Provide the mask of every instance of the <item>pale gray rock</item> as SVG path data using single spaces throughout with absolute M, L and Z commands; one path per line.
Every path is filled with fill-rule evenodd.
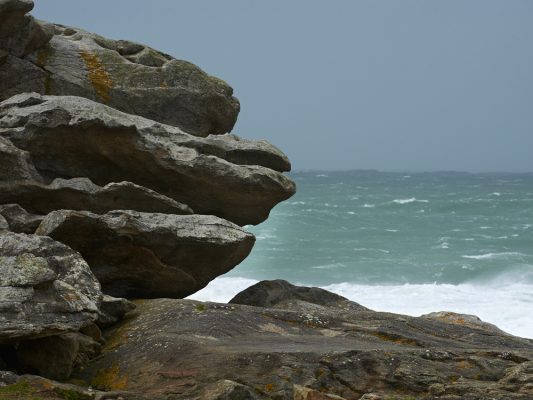
M 87 177 L 101 187 L 111 182 L 129 181 L 148 188 L 190 206 L 196 213 L 216 215 L 242 225 L 259 223 L 266 219 L 271 207 L 295 194 L 295 185 L 289 178 L 270 168 L 276 166 L 283 170 L 289 169 L 288 160 L 281 152 L 268 144 L 230 137 L 223 141 L 218 138 L 200 138 L 192 136 L 175 127 L 160 124 L 145 118 L 126 114 L 101 104 L 79 97 L 59 96 L 42 96 L 35 94 L 22 94 L 0 103 L 0 135 L 10 140 L 15 146 L 29 153 L 37 171 L 47 179 L 62 178 Z
M 78 330 L 96 320 L 98 316 L 98 306 L 102 296 L 99 284 L 87 264 L 78 253 L 48 237 L 2 232 L 0 236 L 0 343 L 47 336 Z
M 114 182 L 102 187 L 95 184 L 88 178 L 79 178 L 65 179 L 57 178 L 48 185 L 33 181 L 24 181 L 0 183 L 0 203 L 16 203 L 21 205 L 26 209 L 38 214 L 45 214 L 58 209 L 85 210 L 100 213 L 104 213 L 116 209 L 127 209 L 146 212 L 154 212 L 178 214 L 192 214 L 192 210 L 188 206 L 148 189 L 130 182 Z
M 75 28 L 49 24 L 26 15 L 33 7 L 33 2 L 26 0 L 0 0 L 0 47 L 4 55 L 0 60 L 0 100 L 6 99 L 15 94 L 33 91 L 45 94 L 82 96 L 103 103 L 132 114 L 139 114 L 157 121 L 180 127 L 190 133 L 200 136 L 230 132 L 236 121 L 240 107 L 238 100 L 233 95 L 233 89 L 221 79 L 210 76 L 193 64 L 169 56 L 144 45 L 122 40 L 112 40 Z
M 100 216 L 89 212 L 58 210 L 47 215 L 35 233 L 49 236 L 80 252 L 100 282 L 104 293 L 118 297 L 148 298 L 163 297 L 179 298 L 188 296 L 206 286 L 209 281 L 231 269 L 242 261 L 251 252 L 255 238 L 238 226 L 215 216 L 142 213 L 131 211 L 114 211 Z

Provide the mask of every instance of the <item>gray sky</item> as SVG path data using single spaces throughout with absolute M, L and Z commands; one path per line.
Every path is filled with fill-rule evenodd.
M 292 161 L 294 169 L 353 169 L 366 168 L 407 171 L 452 170 L 485 171 L 533 171 L 533 0 L 358 1 L 352 0 L 319 1 L 309 0 L 274 1 L 262 0 L 104 0 L 79 1 L 65 0 L 37 0 L 34 15 L 45 20 L 84 28 L 112 38 L 138 41 L 198 65 L 207 72 L 224 79 L 232 86 L 241 102 L 241 113 L 234 132 L 245 137 L 267 139 L 285 151 Z

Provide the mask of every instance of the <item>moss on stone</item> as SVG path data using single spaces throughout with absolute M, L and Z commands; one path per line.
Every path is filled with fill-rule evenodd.
M 115 364 L 110 367 L 99 371 L 91 382 L 91 385 L 99 389 L 104 390 L 122 390 L 126 388 L 128 381 L 128 376 L 120 374 L 120 369 L 118 365 Z
M 0 388 L 0 399 L 5 400 L 44 400 L 42 397 L 38 396 L 38 389 L 28 383 L 29 382 L 20 381 L 19 382 L 9 385 Z
M 58 388 L 54 390 L 62 399 L 67 400 L 93 400 L 94 398 L 95 397 L 78 391 L 66 389 L 62 389 Z

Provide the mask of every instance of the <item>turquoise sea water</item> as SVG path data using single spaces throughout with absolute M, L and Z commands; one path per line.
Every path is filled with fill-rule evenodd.
M 298 284 L 326 287 L 371 308 L 415 315 L 444 309 L 475 314 L 515 334 L 533 338 L 533 174 L 401 173 L 384 173 L 372 171 L 352 171 L 348 172 L 303 172 L 291 174 L 298 188 L 296 195 L 273 210 L 269 219 L 261 225 L 247 228 L 256 235 L 257 241 L 252 253 L 244 262 L 229 273 L 215 281 L 193 297 L 209 300 L 227 301 L 235 293 L 258 280 L 282 278 Z

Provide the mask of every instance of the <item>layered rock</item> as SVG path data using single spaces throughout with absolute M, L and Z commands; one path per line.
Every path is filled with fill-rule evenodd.
M 302 294 L 319 293 L 311 288 L 297 288 L 284 285 L 293 295 L 284 290 L 283 308 L 270 308 L 233 304 L 201 303 L 188 300 L 161 299 L 138 302 L 138 316 L 122 323 L 111 332 L 101 357 L 93 361 L 79 376 L 99 389 L 139 391 L 153 399 L 181 399 L 202 398 L 207 393 L 215 393 L 217 387 L 227 387 L 243 393 L 253 393 L 258 399 L 404 399 L 520 399 L 525 400 L 533 397 L 533 341 L 500 333 L 482 326 L 472 326 L 435 319 L 374 312 L 331 293 L 323 293 L 324 297 Z M 268 298 L 278 298 L 280 283 L 265 282 L 252 289 L 268 294 L 272 286 L 277 291 Z M 295 301 L 296 309 L 289 308 L 290 301 Z M 241 386 L 232 385 L 237 380 Z
M 102 295 L 99 284 L 86 262 L 72 249 L 47 237 L 2 232 L 0 236 L 0 343 L 11 342 L 75 331 L 95 321 L 98 316 L 98 307 Z
M 49 236 L 80 252 L 88 263 L 101 284 L 104 292 L 113 296 L 141 298 L 170 297 L 185 297 L 199 290 L 215 277 L 228 271 L 243 260 L 250 252 L 255 240 L 253 236 L 236 225 L 217 217 L 197 215 L 173 215 L 124 211 L 115 211 L 102 215 L 86 212 L 61 210 L 50 213 L 43 220 L 36 233 Z
M 128 182 L 114 182 L 102 187 L 95 184 L 87 178 L 78 178 L 66 179 L 56 178 L 49 185 L 33 181 L 19 181 L 4 183 L 0 183 L 0 203 L 10 203 L 17 204 L 34 213 L 41 214 L 46 214 L 57 209 L 84 210 L 100 213 L 104 213 L 117 209 L 127 209 L 146 212 L 155 212 L 175 214 L 192 214 L 190 207 L 144 187 Z
M 0 0 L 0 19 L 2 23 L 0 30 L 0 101 L 16 94 L 26 92 L 37 92 L 43 94 L 82 96 L 108 105 L 131 114 L 138 114 L 154 120 L 179 127 L 194 135 L 203 136 L 230 132 L 235 123 L 240 107 L 231 87 L 221 80 L 208 75 L 193 64 L 179 60 L 144 45 L 122 40 L 115 41 L 78 29 L 38 21 L 26 14 L 33 8 L 33 2 L 28 0 Z
M 85 177 L 102 186 L 112 182 L 128 181 L 146 187 L 187 205 L 199 214 L 213 214 L 239 224 L 255 224 L 264 220 L 273 206 L 291 196 L 295 190 L 294 182 L 273 168 L 288 170 L 290 165 L 282 152 L 264 142 L 256 142 L 229 136 L 222 140 L 217 137 L 199 138 L 187 134 L 175 127 L 160 124 L 141 117 L 126 114 L 103 105 L 80 97 L 63 97 L 23 94 L 0 103 L 0 136 L 8 139 L 19 149 L 30 154 L 32 163 L 37 171 L 44 179 Z

